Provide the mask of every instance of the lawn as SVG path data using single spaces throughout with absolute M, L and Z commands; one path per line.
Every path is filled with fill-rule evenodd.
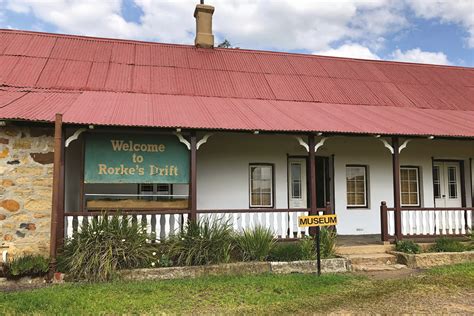
M 349 274 L 327 275 L 322 276 L 294 274 L 290 275 L 272 275 L 221 277 L 211 277 L 183 280 L 128 282 L 121 282 L 97 284 L 68 284 L 27 291 L 0 294 L 0 314 L 77 314 L 172 313 L 250 313 L 267 314 L 349 312 L 392 313 L 414 312 L 437 313 L 454 312 L 468 314 L 474 313 L 474 263 L 438 268 L 408 278 L 380 280 Z

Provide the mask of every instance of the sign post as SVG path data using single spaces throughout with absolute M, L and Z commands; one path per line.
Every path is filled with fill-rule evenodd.
M 300 216 L 298 219 L 299 227 L 316 227 L 316 245 L 317 265 L 317 269 L 318 277 L 321 273 L 321 248 L 320 231 L 320 227 L 325 226 L 333 226 L 337 224 L 337 216 L 333 214 L 334 215 L 310 216 Z

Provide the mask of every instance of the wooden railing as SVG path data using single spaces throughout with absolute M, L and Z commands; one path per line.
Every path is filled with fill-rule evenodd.
M 309 215 L 310 209 L 284 209 L 256 208 L 254 209 L 199 210 L 197 210 L 197 219 L 219 220 L 228 222 L 236 231 L 241 231 L 258 225 L 269 228 L 273 233 L 275 238 L 286 239 L 300 238 L 310 234 L 308 228 L 298 228 L 298 216 Z M 130 216 L 132 220 L 142 224 L 146 229 L 148 233 L 154 235 L 157 240 L 163 239 L 183 228 L 185 223 L 190 219 L 188 210 L 137 210 L 106 211 L 108 216 L 117 213 L 121 216 Z M 104 216 L 105 212 L 93 211 L 88 211 L 84 212 L 64 212 L 64 237 L 69 238 L 82 227 L 91 222 L 94 217 Z M 329 204 L 324 208 L 319 208 L 315 211 L 320 214 L 331 214 L 331 207 Z
M 461 207 L 449 208 L 436 208 L 404 207 L 399 210 L 400 212 L 401 238 L 429 238 L 445 236 L 464 236 L 468 234 L 472 231 L 472 219 L 474 208 Z M 396 209 L 387 207 L 386 203 L 383 201 L 380 207 L 381 229 L 381 235 L 382 241 L 396 240 L 397 236 L 395 235 L 396 227 L 395 215 Z

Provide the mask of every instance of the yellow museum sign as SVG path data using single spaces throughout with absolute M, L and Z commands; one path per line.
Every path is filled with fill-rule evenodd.
M 337 216 L 335 215 L 323 215 L 321 216 L 300 216 L 298 217 L 298 221 L 299 227 L 307 227 L 326 226 L 332 226 L 337 224 Z

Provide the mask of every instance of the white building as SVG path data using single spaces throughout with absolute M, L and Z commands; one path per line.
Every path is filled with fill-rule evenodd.
M 0 30 L 0 172 L 4 178 L 0 212 L 4 247 L 23 249 L 37 245 L 37 240 L 61 240 L 88 219 L 106 210 L 132 214 L 158 236 L 165 236 L 182 225 L 188 219 L 212 216 L 229 219 L 237 230 L 259 224 L 272 228 L 279 238 L 294 238 L 309 232 L 297 226 L 298 215 L 334 212 L 338 215 L 338 234 L 380 234 L 383 241 L 412 237 L 466 234 L 472 226 L 474 163 L 474 70 L 470 68 L 374 61 L 248 50 L 214 48 L 210 25 L 213 7 L 198 5 L 195 13 L 200 17 L 195 46 L 165 44 L 6 30 Z

